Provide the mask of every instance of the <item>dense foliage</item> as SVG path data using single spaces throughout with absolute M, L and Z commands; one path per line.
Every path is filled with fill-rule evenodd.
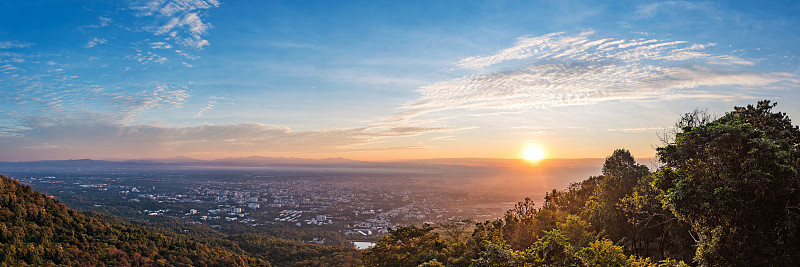
M 658 196 L 677 218 L 689 224 L 697 235 L 696 261 L 703 265 L 738 265 L 745 262 L 760 266 L 776 266 L 791 263 L 800 263 L 800 237 L 797 232 L 800 221 L 800 179 L 798 175 L 800 168 L 800 132 L 784 113 L 772 113 L 771 109 L 776 106 L 768 101 L 761 101 L 756 106 L 740 107 L 713 122 L 697 125 L 686 124 L 676 136 L 675 142 L 657 150 L 665 167 L 655 174 L 654 184 L 659 191 Z M 695 120 L 685 117 L 684 121 Z
M 795 266 L 800 264 L 800 237 L 797 232 L 800 221 L 800 131 L 785 114 L 770 111 L 776 105 L 764 100 L 754 106 L 740 107 L 716 120 L 700 111 L 686 114 L 676 125 L 675 137 L 657 149 L 661 167 L 652 174 L 647 167 L 637 163 L 626 149 L 615 150 L 605 161 L 601 175 L 573 184 L 565 190 L 552 190 L 538 209 L 529 198 L 519 203 L 502 218 L 473 224 L 470 231 L 463 231 L 464 238 L 444 238 L 454 223 L 419 227 L 409 226 L 396 229 L 362 254 L 366 266 L 680 266 L 684 265 L 715 266 Z
M 422 227 L 407 226 L 396 229 L 378 242 L 376 246 L 365 251 L 362 258 L 367 266 L 599 266 L 674 266 L 683 264 L 659 254 L 680 255 L 665 246 L 668 235 L 659 233 L 669 231 L 666 225 L 679 223 L 666 214 L 663 218 L 656 216 L 646 223 L 639 223 L 632 219 L 636 217 L 625 202 L 635 202 L 634 197 L 644 186 L 641 181 L 647 180 L 650 174 L 647 168 L 637 163 L 627 150 L 618 150 L 605 161 L 603 174 L 572 185 L 564 191 L 555 190 L 547 194 L 544 204 L 538 209 L 530 198 L 519 203 L 501 218 L 473 224 L 471 233 L 464 231 L 460 234 L 463 238 L 446 238 L 441 235 L 451 232 L 453 221 L 433 226 L 426 225 Z M 650 243 L 660 243 L 658 251 L 649 249 Z M 666 213 L 659 204 L 655 209 L 660 213 Z M 664 220 L 654 227 L 656 220 Z M 649 256 L 661 261 L 655 263 Z
M 302 243 L 296 241 L 272 237 L 261 234 L 248 234 L 244 235 L 232 235 L 227 238 L 236 242 L 238 246 L 252 256 L 267 259 L 277 266 L 356 266 L 359 262 L 359 252 L 352 248 Z

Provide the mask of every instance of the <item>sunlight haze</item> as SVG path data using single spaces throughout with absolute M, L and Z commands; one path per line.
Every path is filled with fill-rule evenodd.
M 526 160 L 533 162 L 535 162 L 546 158 L 546 152 L 540 147 L 536 145 L 526 145 L 522 153 L 521 157 Z

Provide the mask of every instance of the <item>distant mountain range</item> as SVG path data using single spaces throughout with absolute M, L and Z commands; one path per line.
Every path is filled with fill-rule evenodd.
M 89 159 L 67 160 L 54 160 L 19 162 L 0 162 L 0 173 L 39 172 L 72 172 L 134 170 L 139 171 L 162 170 L 215 169 L 242 169 L 287 172 L 336 173 L 392 174 L 404 174 L 429 177 L 476 178 L 502 178 L 501 184 L 515 183 L 530 184 L 532 180 L 544 188 L 565 188 L 572 182 L 579 181 L 591 176 L 600 174 L 603 159 L 545 159 L 534 163 L 519 159 L 497 158 L 459 158 L 425 159 L 390 162 L 374 162 L 353 160 L 341 158 L 319 159 L 254 157 L 227 158 L 212 160 L 201 160 L 184 157 L 177 158 L 125 160 L 93 160 Z
M 382 162 L 361 161 L 342 158 L 313 159 L 251 156 L 247 157 L 227 158 L 211 160 L 202 160 L 186 157 L 179 157 L 159 159 L 109 160 L 78 159 L 13 162 L 0 162 L 0 168 L 88 168 L 92 169 L 141 168 L 171 168 L 194 167 L 217 167 L 221 168 L 252 167 L 280 168 L 285 167 L 303 168 L 355 168 L 378 169 L 407 169 L 430 170 L 445 169 L 452 170 L 462 168 L 472 169 L 479 168 L 525 168 L 553 168 L 596 167 L 603 159 L 546 159 L 533 163 L 521 159 L 503 158 L 458 158 L 424 159 L 400 161 Z

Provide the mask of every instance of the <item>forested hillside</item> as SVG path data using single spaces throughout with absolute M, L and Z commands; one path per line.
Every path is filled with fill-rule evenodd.
M 4 264 L 11 265 L 106 265 L 160 265 L 168 263 L 179 265 L 256 265 L 269 264 L 263 260 L 246 256 L 241 252 L 218 246 L 212 246 L 175 235 L 143 228 L 110 223 L 87 216 L 69 208 L 43 194 L 4 176 L 0 176 L 0 246 L 0 258 Z
M 204 232 L 183 233 L 178 229 L 170 229 L 170 224 L 159 228 L 136 225 L 112 216 L 100 214 L 86 214 L 70 209 L 61 203 L 14 180 L 0 175 L 0 266 L 49 265 L 78 266 L 269 266 L 306 266 L 353 265 L 358 263 L 358 252 L 354 249 L 316 245 L 255 234 L 226 236 L 213 231 Z
M 739 107 L 715 120 L 700 110 L 684 115 L 677 124 L 675 132 L 664 136 L 664 146 L 656 150 L 661 166 L 654 172 L 636 162 L 627 150 L 617 149 L 606 159 L 601 174 L 571 185 L 568 189 L 550 191 L 538 208 L 530 198 L 520 202 L 501 219 L 475 223 L 469 220 L 451 221 L 432 226 L 398 228 L 379 241 L 376 246 L 364 252 L 362 259 L 367 266 L 679 266 L 687 265 L 710 266 L 797 266 L 800 262 L 800 207 L 800 131 L 784 113 L 772 113 L 774 105 L 767 100 L 745 107 Z

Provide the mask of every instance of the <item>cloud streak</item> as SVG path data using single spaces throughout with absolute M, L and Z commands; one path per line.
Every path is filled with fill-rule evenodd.
M 712 43 L 690 45 L 685 41 L 669 41 L 654 39 L 623 39 L 605 38 L 595 40 L 591 38 L 596 34 L 592 30 L 573 35 L 568 35 L 564 33 L 553 33 L 535 37 L 520 38 L 514 46 L 499 51 L 493 55 L 468 57 L 459 61 L 456 65 L 463 68 L 481 68 L 514 60 L 522 60 L 529 59 L 531 63 L 549 61 L 586 62 L 613 62 L 640 65 L 649 63 L 654 64 L 659 61 L 666 63 L 674 61 L 702 60 L 707 61 L 715 56 L 702 51 L 708 47 L 716 45 Z M 751 62 L 728 55 L 723 56 L 716 56 L 717 60 L 728 64 L 751 65 Z
M 616 100 L 659 99 L 677 93 L 687 97 L 708 95 L 705 91 L 723 86 L 733 90 L 759 87 L 778 88 L 797 85 L 800 81 L 796 75 L 786 73 L 753 71 L 746 67 L 755 65 L 753 61 L 730 55 L 718 55 L 707 52 L 706 48 L 716 44 L 691 44 L 687 42 L 651 39 L 630 39 L 596 38 L 593 31 L 576 34 L 553 33 L 535 37 L 521 38 L 512 46 L 490 55 L 467 57 L 457 62 L 456 67 L 485 73 L 469 75 L 420 87 L 417 91 L 421 94 L 419 98 L 401 107 L 403 111 L 386 118 L 385 122 L 402 124 L 411 123 L 411 119 L 428 113 L 449 110 L 514 110 L 588 104 Z M 506 68 L 500 71 L 484 71 L 489 67 Z
M 96 46 L 100 44 L 105 44 L 107 43 L 107 39 L 94 37 L 92 39 L 87 42 L 86 46 L 87 48 L 91 48 Z
M 99 18 L 98 16 L 99 24 L 89 25 L 79 27 L 79 30 L 83 30 L 89 28 L 102 28 L 110 25 L 113 21 L 111 18 L 100 16 Z
M 0 112 L 8 122 L 0 122 L 0 126 L 16 124 L 32 118 L 41 121 L 49 121 L 56 124 L 61 120 L 65 120 L 73 118 L 82 118 L 88 120 L 93 120 L 99 117 L 120 121 L 130 121 L 154 109 L 166 109 L 179 108 L 190 96 L 188 88 L 159 83 L 155 83 L 148 85 L 135 85 L 128 87 L 107 88 L 86 82 L 81 82 L 78 76 L 70 75 L 59 69 L 54 69 L 52 73 L 32 75 L 19 75 L 15 73 L 25 70 L 9 69 L 10 75 L 0 79 L 0 86 L 14 89 L 0 94 Z
M 619 131 L 624 132 L 647 132 L 658 131 L 662 131 L 669 128 L 670 127 L 659 126 L 661 127 L 646 127 L 632 128 L 612 129 L 608 129 L 608 131 L 615 132 Z
M 106 158 L 110 157 L 133 158 L 152 156 L 177 155 L 191 155 L 204 156 L 248 154 L 253 155 L 273 153 L 311 153 L 323 151 L 357 151 L 367 149 L 352 147 L 374 142 L 379 139 L 391 137 L 413 136 L 428 132 L 439 132 L 456 130 L 456 128 L 439 127 L 435 128 L 416 127 L 410 128 L 347 128 L 306 131 L 294 131 L 288 127 L 274 126 L 257 123 L 229 124 L 225 125 L 204 125 L 188 127 L 165 127 L 153 125 L 128 125 L 100 120 L 89 121 L 85 120 L 63 121 L 56 123 L 28 119 L 21 127 L 12 128 L 0 126 L 0 144 L 6 153 L 0 156 L 0 160 L 40 159 L 45 158 Z M 417 149 L 405 147 L 392 149 Z
M 153 27 L 149 30 L 154 34 L 160 36 L 177 44 L 197 49 L 201 49 L 210 43 L 203 37 L 211 27 L 211 24 L 203 21 L 201 11 L 219 7 L 220 2 L 215 0 L 156 0 L 147 2 L 143 5 L 137 5 L 131 8 L 137 11 L 139 16 L 148 17 L 152 17 L 159 21 L 159 26 Z
M 147 111 L 151 109 L 167 107 L 174 108 L 180 108 L 182 105 L 190 95 L 185 88 L 177 89 L 170 86 L 162 84 L 151 90 L 145 90 L 133 95 L 118 95 L 114 97 L 114 101 L 119 101 L 119 103 L 127 106 L 122 109 L 124 116 L 122 117 L 126 120 Z
M 19 48 L 24 48 L 28 47 L 33 46 L 33 43 L 22 42 L 12 41 L 0 41 L 0 49 Z
M 203 113 L 212 110 L 216 104 L 220 101 L 226 101 L 227 99 L 228 98 L 213 96 L 215 97 L 210 97 L 208 102 L 206 106 L 199 110 L 194 116 L 196 118 L 202 117 Z

